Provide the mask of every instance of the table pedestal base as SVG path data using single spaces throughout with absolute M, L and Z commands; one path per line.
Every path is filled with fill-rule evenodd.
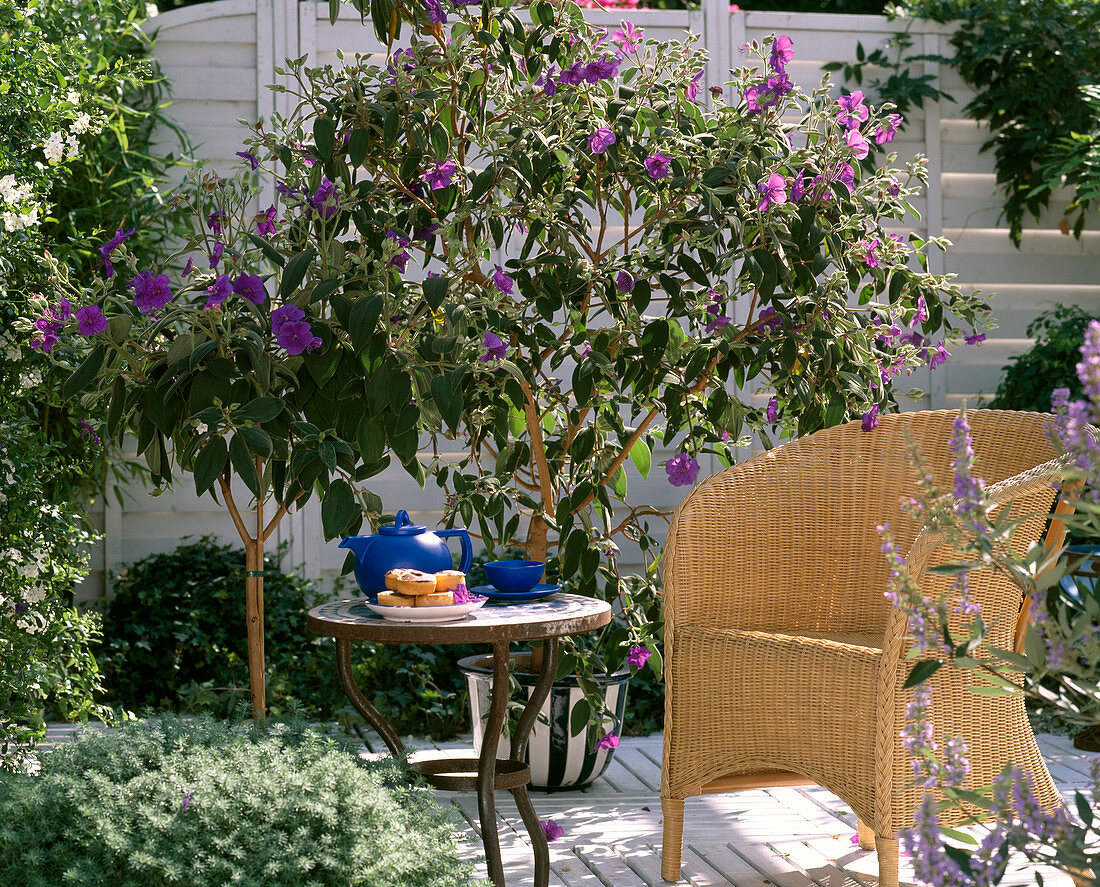
M 510 759 L 498 759 L 496 755 L 506 715 L 509 695 L 509 643 L 501 640 L 493 644 L 493 691 L 479 758 L 437 758 L 421 759 L 410 765 L 432 785 L 445 790 L 477 791 L 480 823 L 488 873 L 496 887 L 505 887 L 495 807 L 495 789 L 510 790 L 530 838 L 534 854 L 534 887 L 547 887 L 549 878 L 549 854 L 546 836 L 527 792 L 531 771 L 523 759 L 530 734 L 556 675 L 558 652 L 558 638 L 545 639 L 543 660 L 538 679 L 511 738 Z M 342 686 L 352 705 L 378 733 L 394 756 L 404 756 L 406 748 L 385 719 L 364 696 L 355 681 L 351 666 L 349 638 L 336 637 L 337 665 Z

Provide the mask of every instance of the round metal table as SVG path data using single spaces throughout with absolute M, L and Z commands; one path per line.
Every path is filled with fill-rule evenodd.
M 546 887 L 550 873 L 547 840 L 527 793 L 530 771 L 524 760 L 528 738 L 553 682 L 557 666 L 559 638 L 588 632 L 609 624 L 612 615 L 609 602 L 560 592 L 546 598 L 524 603 L 499 604 L 491 602 L 456 621 L 435 624 L 389 622 L 365 607 L 360 599 L 338 600 L 315 607 L 307 614 L 307 627 L 315 633 L 336 638 L 337 667 L 341 684 L 352 705 L 380 735 L 394 756 L 404 755 L 403 742 L 356 685 L 351 665 L 350 644 L 352 640 L 405 644 L 420 643 L 487 643 L 493 646 L 493 687 L 509 687 L 509 656 L 511 643 L 544 639 L 543 661 L 538 679 L 512 737 L 509 759 L 497 759 L 496 752 L 506 716 L 508 693 L 493 693 L 479 757 L 420 759 L 410 765 L 432 785 L 446 790 L 477 791 L 480 823 L 489 876 L 497 887 L 505 887 L 495 810 L 495 789 L 511 790 L 534 849 L 534 885 Z

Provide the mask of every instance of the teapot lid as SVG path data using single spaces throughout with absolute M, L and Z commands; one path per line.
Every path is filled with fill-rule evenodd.
M 412 524 L 406 510 L 399 510 L 396 515 L 394 524 L 380 525 L 378 531 L 380 534 L 390 536 L 407 536 L 420 534 L 426 532 L 426 526 L 420 525 Z

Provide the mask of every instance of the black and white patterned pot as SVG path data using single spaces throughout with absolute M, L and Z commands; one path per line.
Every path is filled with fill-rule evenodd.
M 575 678 L 567 677 L 554 684 L 532 731 L 525 759 L 531 770 L 531 787 L 542 790 L 577 789 L 588 785 L 602 774 L 613 757 L 614 749 L 594 748 L 600 734 L 593 726 L 575 737 L 570 734 L 570 713 L 584 696 Z M 492 656 L 476 655 L 460 659 L 459 666 L 465 675 L 470 698 L 475 751 L 480 754 L 484 729 L 488 716 L 492 678 Z M 596 681 L 605 687 L 606 707 L 614 713 L 615 727 L 611 733 L 618 737 L 623 720 L 630 672 L 625 670 Z M 530 654 L 513 655 L 513 674 L 529 699 L 538 675 L 522 670 L 529 664 Z M 509 739 L 502 735 L 497 757 L 509 757 Z

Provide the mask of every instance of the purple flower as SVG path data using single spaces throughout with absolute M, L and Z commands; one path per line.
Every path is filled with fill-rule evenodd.
M 624 270 L 619 272 L 615 281 L 615 285 L 618 291 L 625 293 L 631 293 L 636 283 L 636 278 L 628 272 Z
M 861 426 L 864 432 L 869 432 L 878 425 L 879 406 L 876 402 L 869 411 L 863 414 Z
M 764 212 L 773 205 L 787 203 L 786 179 L 778 173 L 772 173 L 766 182 L 759 183 L 757 187 L 758 193 L 762 198 L 758 206 L 759 211 Z
M 621 28 L 613 32 L 610 37 L 610 40 L 617 45 L 618 52 L 624 56 L 634 51 L 643 39 L 643 33 L 641 29 L 636 29 L 633 23 L 628 21 L 624 21 Z
M 945 363 L 950 354 L 945 347 L 945 340 L 940 340 L 937 344 L 936 349 L 931 355 L 929 359 L 929 365 L 930 369 L 934 369 Z
M 387 264 L 397 268 L 400 273 L 404 273 L 408 262 L 412 258 L 405 248 L 410 245 L 410 241 L 403 236 L 398 234 L 392 230 L 387 230 L 386 235 L 387 238 L 396 242 L 401 250 L 392 257 Z
M 188 791 L 185 796 L 182 805 L 181 810 L 184 811 L 188 808 L 192 792 Z
M 495 272 L 492 278 L 493 283 L 500 293 L 505 295 L 509 295 L 513 294 L 514 282 L 513 278 L 504 273 L 503 269 L 499 266 L 495 266 Z
M 616 143 L 617 138 L 613 131 L 607 127 L 601 127 L 589 136 L 588 141 L 588 146 L 591 151 L 596 154 L 602 154 L 612 145 Z
M 598 750 L 613 750 L 619 747 L 620 740 L 617 735 L 604 733 L 597 742 L 595 748 Z
M 666 462 L 665 469 L 670 483 L 675 486 L 693 485 L 700 470 L 699 463 L 684 451 Z
M 209 309 L 221 304 L 226 300 L 233 291 L 233 285 L 228 275 L 222 274 L 216 278 L 214 282 L 206 291 L 208 295 L 208 299 L 204 308 Z
M 98 445 L 102 442 L 92 425 L 85 420 L 81 419 L 78 423 L 79 433 L 83 436 L 92 438 Z
M 685 88 L 685 97 L 694 104 L 698 93 L 700 83 L 704 75 L 704 71 L 702 68 L 693 78 L 689 85 Z
M 968 345 L 979 345 L 986 340 L 986 336 L 985 332 L 979 333 L 975 332 L 965 337 L 965 343 Z
M 493 333 L 487 331 L 484 336 L 484 345 L 487 351 L 479 357 L 480 361 L 487 362 L 493 360 L 501 360 L 505 358 L 507 353 L 507 347 L 503 340 Z
M 291 355 L 299 355 L 306 351 L 313 351 L 322 344 L 321 339 L 313 335 L 310 325 L 307 321 L 287 321 L 281 324 L 279 332 L 276 337 L 278 345 L 287 351 Z
M 794 58 L 793 46 L 793 42 L 788 35 L 778 35 L 772 43 L 769 61 L 772 70 L 780 74 L 785 73 L 786 67 Z
M 874 133 L 873 137 L 876 144 L 880 145 L 891 142 L 898 131 L 904 120 L 900 115 L 890 113 L 884 126 L 877 127 Z
M 585 78 L 589 83 L 594 83 L 600 80 L 611 79 L 615 77 L 618 73 L 619 61 L 608 56 L 594 61 L 585 66 Z
M 767 409 L 766 413 L 768 422 L 772 424 L 777 424 L 779 417 L 779 411 L 777 399 L 776 397 L 772 397 L 767 404 Z
M 653 653 L 648 647 L 643 645 L 630 648 L 627 659 L 628 664 L 634 668 L 639 669 L 643 668 Z
M 891 178 L 885 192 L 890 196 L 895 197 L 900 194 L 901 187 L 899 182 L 895 179 Z
M 558 78 L 559 85 L 578 85 L 586 80 L 586 67 L 582 62 L 578 62 L 569 68 L 562 71 Z
M 271 328 L 274 335 L 278 337 L 287 323 L 293 323 L 303 321 L 306 316 L 304 311 L 296 306 L 288 304 L 275 309 L 271 314 Z
M 706 310 L 712 319 L 705 327 L 705 332 L 710 333 L 717 329 L 723 328 L 731 323 L 731 318 L 721 315 L 722 303 L 722 297 L 716 293 L 712 288 L 709 292 L 711 301 Z
M 111 239 L 106 243 L 99 247 L 99 251 L 104 262 L 106 271 L 106 276 L 109 278 L 113 276 L 115 272 L 112 264 L 110 258 L 111 253 L 129 237 L 135 233 L 136 229 L 132 228 L 128 231 L 119 228 Z
M 457 169 L 457 165 L 453 160 L 448 160 L 441 163 L 437 163 L 433 169 L 423 174 L 423 181 L 429 186 L 431 190 L 439 190 L 447 187 L 452 184 L 453 178 Z
M 106 331 L 108 324 L 107 320 L 98 305 L 87 305 L 77 310 L 75 316 L 78 323 L 78 332 L 82 335 L 90 337 Z
M 209 268 L 212 270 L 217 267 L 224 253 L 225 248 L 225 244 L 220 241 L 216 241 L 211 254 L 209 262 Z
M 837 117 L 838 124 L 850 129 L 858 129 L 861 123 L 867 120 L 869 116 L 869 109 L 863 105 L 865 97 L 862 91 L 858 90 L 848 95 L 842 96 L 837 100 L 840 111 Z
M 224 228 L 224 223 L 228 221 L 228 214 L 222 210 L 217 210 L 208 216 L 207 223 L 211 231 L 216 235 L 222 235 Z
M 545 75 L 540 75 L 535 82 L 535 86 L 541 86 L 545 96 L 550 97 L 555 95 L 558 88 L 558 83 L 554 80 L 556 66 L 551 65 Z
M 563 836 L 565 830 L 553 820 L 547 819 L 539 821 L 543 831 L 548 842 L 551 842 Z
M 256 171 L 259 166 L 259 162 L 256 156 L 250 151 L 237 151 L 236 155 L 249 163 L 251 170 Z
M 800 170 L 796 176 L 791 180 L 790 199 L 791 202 L 798 202 L 806 195 L 807 191 L 804 180 L 804 171 Z
M 242 274 L 234 280 L 232 286 L 233 292 L 241 296 L 257 306 L 261 305 L 265 302 L 267 295 L 262 278 L 258 275 Z
M 190 276 L 194 268 L 194 263 L 193 258 L 189 257 L 185 265 L 183 272 L 184 277 Z
M 865 240 L 860 243 L 866 250 L 865 262 L 868 267 L 878 267 L 880 263 L 875 251 L 880 245 L 880 241 L 876 238 L 868 242 Z
M 148 272 L 140 272 L 130 285 L 135 291 L 133 303 L 143 315 L 163 308 L 173 297 L 167 276 L 163 274 L 153 275 Z
M 773 334 L 778 330 L 783 329 L 783 322 L 776 309 L 770 307 L 762 309 L 758 316 L 758 328 Z
M 255 218 L 256 228 L 257 234 L 268 237 L 273 236 L 277 233 L 274 221 L 276 214 L 276 209 L 273 204 L 268 209 L 257 214 Z
M 855 159 L 863 159 L 869 154 L 869 144 L 866 139 L 862 136 L 858 129 L 849 129 L 845 135 L 845 140 L 849 149 Z
M 326 177 L 322 177 L 322 181 L 315 192 L 308 200 L 309 204 L 318 212 L 322 219 L 329 220 L 336 214 L 339 203 L 334 183 Z
M 453 591 L 454 604 L 463 604 L 472 603 L 483 599 L 481 596 L 470 593 L 465 583 L 460 582 Z M 448 505 L 453 505 L 454 503 L 449 502 Z
M 448 20 L 445 12 L 439 0 L 424 0 L 425 7 L 427 8 L 429 22 L 436 24 L 446 23 Z
M 657 179 L 668 177 L 670 170 L 670 166 L 671 158 L 666 156 L 659 152 L 655 152 L 644 160 L 643 165 L 650 178 Z

